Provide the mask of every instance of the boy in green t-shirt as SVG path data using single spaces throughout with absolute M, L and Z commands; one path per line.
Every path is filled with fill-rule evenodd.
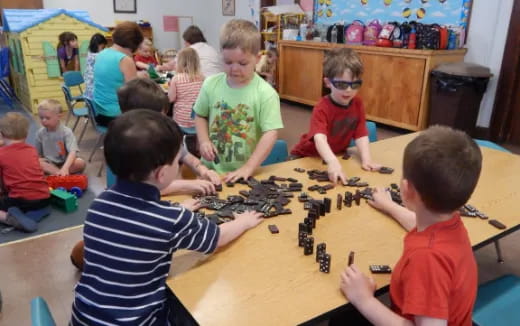
M 224 64 L 224 72 L 207 78 L 204 83 L 194 107 L 196 129 L 204 164 L 220 173 L 229 172 L 223 180 L 233 182 L 241 178 L 247 179 L 264 160 L 269 154 L 277 138 L 277 129 L 283 128 L 280 110 L 280 102 L 276 91 L 265 81 L 255 73 L 255 67 L 259 59 L 261 36 L 254 24 L 246 20 L 234 19 L 225 24 L 220 33 L 220 43 Z

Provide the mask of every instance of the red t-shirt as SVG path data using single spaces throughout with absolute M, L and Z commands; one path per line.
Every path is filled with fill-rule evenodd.
M 344 152 L 349 145 L 352 139 L 357 139 L 368 135 L 365 116 L 364 107 L 361 99 L 358 95 L 352 99 L 350 104 L 346 107 L 340 106 L 332 102 L 329 96 L 324 96 L 316 105 L 313 110 L 310 125 L 310 129 L 308 133 L 302 135 L 298 144 L 292 149 L 291 154 L 303 157 L 312 156 L 319 156 L 313 137 L 318 133 L 327 135 L 327 141 L 332 151 L 337 154 Z
M 14 143 L 10 145 L 0 147 L 0 172 L 4 189 L 6 190 L 8 197 L 29 200 L 37 200 L 50 197 L 48 184 L 44 178 L 43 172 L 40 166 L 37 150 L 34 147 L 25 143 Z
M 134 61 L 137 62 L 139 61 L 140 62 L 147 64 L 151 64 L 156 65 L 158 64 L 156 58 L 153 56 L 149 56 L 147 57 L 139 55 L 135 55 L 134 57 Z
M 477 268 L 467 231 L 458 215 L 449 220 L 437 223 L 420 232 L 415 229 L 409 232 L 404 239 L 404 249 L 403 254 L 393 270 L 390 286 L 390 293 L 393 311 L 410 320 L 417 316 L 424 316 L 447 320 L 449 325 L 472 325 L 472 313 L 477 291 Z

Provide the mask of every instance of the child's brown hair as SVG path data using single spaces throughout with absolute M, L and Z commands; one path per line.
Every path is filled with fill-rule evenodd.
M 186 47 L 180 51 L 177 55 L 177 73 L 183 73 L 188 74 L 190 80 L 195 80 L 203 78 L 200 71 L 200 61 L 199 57 L 197 53 L 194 49 L 190 47 Z
M 238 48 L 245 52 L 252 54 L 257 55 L 260 50 L 261 44 L 261 37 L 260 33 L 256 27 L 255 24 L 249 21 L 241 19 L 232 19 L 223 26 L 220 33 L 220 45 L 221 49 L 233 49 Z
M 169 102 L 168 97 L 158 84 L 148 78 L 136 78 L 129 81 L 122 86 L 117 92 L 120 108 L 122 113 L 135 109 L 149 109 L 155 111 L 164 113 L 168 110 Z
M 63 112 L 63 110 L 62 106 L 60 102 L 54 99 L 48 99 L 41 101 L 38 106 L 38 111 L 42 110 L 46 110 L 56 112 L 54 113 L 59 114 Z
M 405 149 L 403 163 L 403 177 L 411 183 L 419 194 L 426 208 L 433 212 L 442 213 L 451 213 L 465 204 L 475 189 L 481 171 L 482 157 L 480 149 L 473 139 L 464 132 L 443 126 L 433 126 L 424 131 L 407 145 Z
M 346 48 L 335 48 L 325 52 L 323 72 L 325 77 L 332 79 L 343 74 L 345 70 L 349 70 L 352 74 L 352 78 L 360 78 L 363 73 L 363 65 L 360 58 L 354 50 Z
M 0 131 L 3 137 L 14 140 L 22 140 L 26 138 L 28 134 L 29 124 L 29 119 L 24 116 L 20 113 L 16 112 L 8 112 L 4 117 L 0 119 Z

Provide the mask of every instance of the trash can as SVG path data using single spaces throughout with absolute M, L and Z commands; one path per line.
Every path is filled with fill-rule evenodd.
M 430 102 L 429 125 L 433 125 L 437 124 L 450 126 L 464 131 L 473 137 L 475 129 L 481 101 L 491 75 L 489 68 L 470 63 L 461 62 L 453 63 L 442 64 L 437 67 L 431 72 L 430 88 Z

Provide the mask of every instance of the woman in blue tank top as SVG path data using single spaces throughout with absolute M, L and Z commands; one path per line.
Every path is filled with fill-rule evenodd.
M 138 25 L 132 22 L 124 22 L 117 25 L 112 35 L 114 44 L 97 55 L 94 67 L 94 90 L 93 97 L 96 114 L 96 121 L 99 125 L 106 126 L 114 119 L 121 114 L 117 95 L 117 91 L 125 82 L 136 78 L 138 74 L 132 56 L 144 39 L 143 35 Z

